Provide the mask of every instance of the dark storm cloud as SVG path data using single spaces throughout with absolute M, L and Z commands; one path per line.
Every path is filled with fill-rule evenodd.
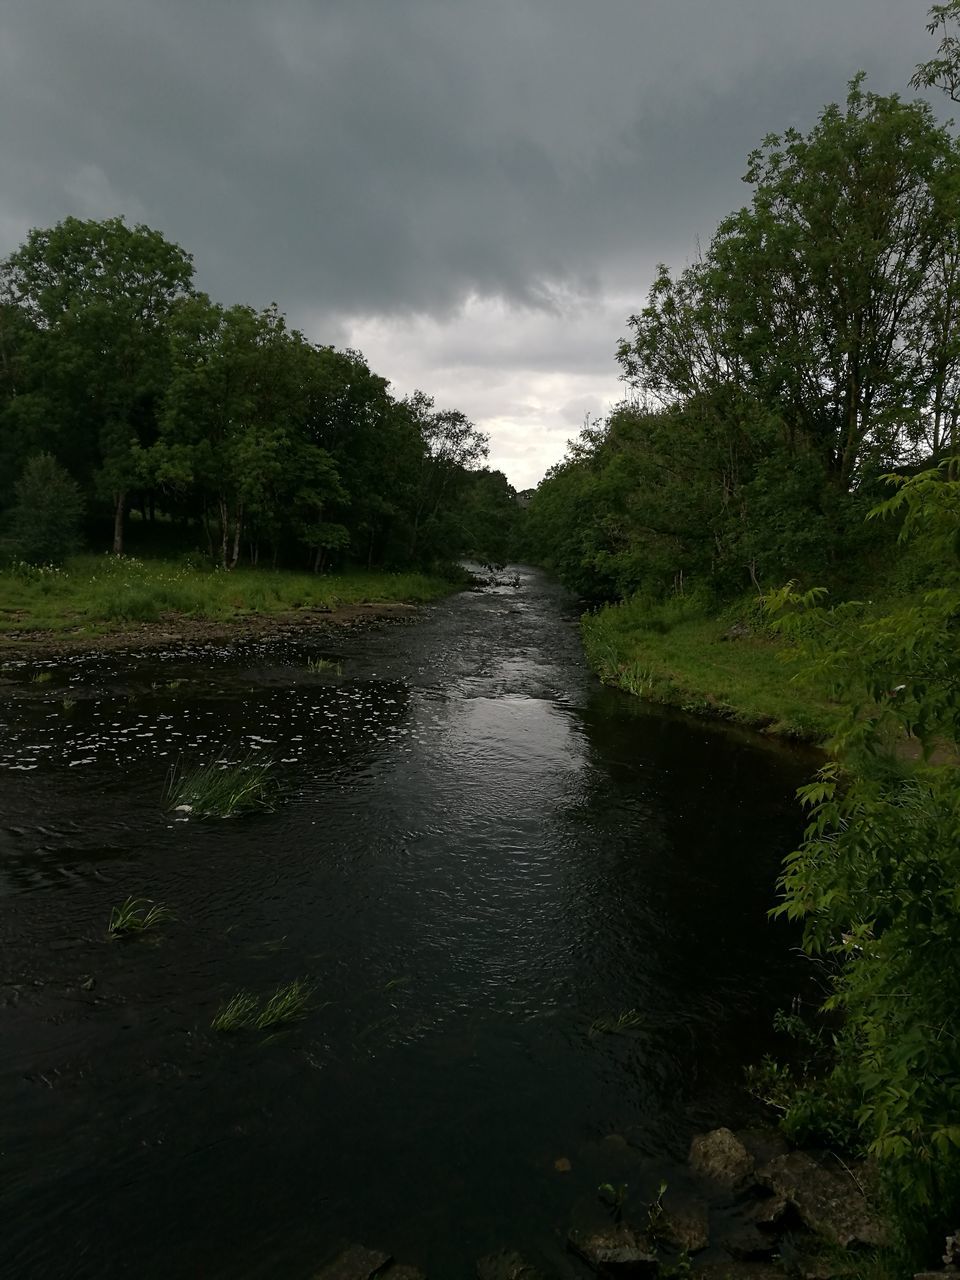
M 468 289 L 549 304 L 552 283 L 569 280 L 590 288 L 630 256 L 661 257 L 676 251 L 734 201 L 747 150 L 770 128 L 810 120 L 821 102 L 842 93 L 847 76 L 864 65 L 879 88 L 904 87 L 915 60 L 925 53 L 924 4 L 892 0 L 781 2 L 777 0 L 600 0 L 595 6 L 556 0 L 460 3 L 456 0 L 359 0 L 261 5 L 133 0 L 28 1 L 5 8 L 0 113 L 5 180 L 2 212 L 5 226 L 49 222 L 83 203 L 95 214 L 123 208 L 160 226 L 195 252 L 202 277 L 220 294 L 351 311 L 449 307 Z
M 500 298 L 518 308 L 481 342 L 475 325 L 462 334 L 475 345 L 473 363 L 522 365 L 527 318 L 540 313 L 564 328 L 579 300 L 624 299 L 623 316 L 639 304 L 656 260 L 682 261 L 746 193 L 738 181 L 748 152 L 769 130 L 811 125 L 822 103 L 842 97 L 847 80 L 862 66 L 878 91 L 905 91 L 914 64 L 931 52 L 921 0 L 580 0 L 281 0 L 255 5 L 238 0 L 8 0 L 0 12 L 0 253 L 13 248 L 31 225 L 48 225 L 70 213 L 99 217 L 121 212 L 156 226 L 195 254 L 199 282 L 222 301 L 278 302 L 319 339 L 340 341 L 358 318 L 420 313 L 454 319 L 467 297 Z M 530 365 L 540 368 L 549 345 L 536 325 Z M 603 358 L 615 381 L 610 355 L 617 332 L 602 335 Z

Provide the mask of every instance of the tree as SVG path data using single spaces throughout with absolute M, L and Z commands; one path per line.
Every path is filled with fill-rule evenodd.
M 42 453 L 30 459 L 15 486 L 15 499 L 10 518 L 10 528 L 15 556 L 30 564 L 59 564 L 80 546 L 79 532 L 83 506 L 78 486 L 66 471 L 50 454 Z
M 960 38 L 952 32 L 951 27 L 960 23 L 960 0 L 949 0 L 949 3 L 935 5 L 930 9 L 927 30 L 933 35 L 943 32 L 937 57 L 918 65 L 910 83 L 915 88 L 941 88 L 954 102 L 960 102 Z
M 97 490 L 111 499 L 114 515 L 113 550 L 122 553 L 127 495 L 140 477 L 140 450 L 151 443 L 156 431 L 156 410 L 167 377 L 168 323 L 173 305 L 192 292 L 192 257 L 143 224 L 129 228 L 121 217 L 99 222 L 68 218 L 49 230 L 31 230 L 26 242 L 2 264 L 2 294 L 7 303 L 16 307 L 31 329 L 22 360 L 29 373 L 20 395 L 40 404 L 32 419 L 46 416 L 57 424 L 56 452 L 73 463 L 78 474 L 88 473 Z
M 888 467 L 906 442 L 919 436 L 919 422 L 934 396 L 932 351 L 954 371 L 957 361 L 949 328 L 929 313 L 930 288 L 938 269 L 952 271 L 958 164 L 957 146 L 925 105 L 865 92 L 860 76 L 850 86 L 845 108 L 829 105 L 808 137 L 795 130 L 771 136 L 752 154 L 745 180 L 753 187 L 752 203 L 724 220 L 703 259 L 674 280 L 662 269 L 645 310 L 630 320 L 632 337 L 621 344 L 620 358 L 626 377 L 641 392 L 683 399 L 720 385 L 733 385 L 779 415 L 789 448 L 814 452 L 835 488 L 846 493 L 872 469 Z
M 830 957 L 831 990 L 826 1007 L 845 1014 L 835 1039 L 836 1054 L 827 1078 L 795 1098 L 786 1116 L 797 1137 L 814 1137 L 807 1127 L 831 1104 L 844 1108 L 863 1147 L 876 1159 L 904 1233 L 920 1244 L 925 1230 L 942 1245 L 960 1192 L 960 1043 L 953 1016 L 960 975 L 960 799 L 955 762 L 960 733 L 960 662 L 956 640 L 960 606 L 960 485 L 956 459 L 911 478 L 894 478 L 898 492 L 873 513 L 901 517 L 900 547 L 930 567 L 926 590 L 872 608 L 856 601 L 826 609 L 815 594 L 784 588 L 769 599 L 821 689 L 830 690 L 847 709 L 828 763 L 802 792 L 810 817 L 804 842 L 785 862 L 780 912 L 803 923 L 806 950 Z
M 218 532 L 216 553 L 222 567 L 229 570 L 238 564 L 245 529 L 251 534 L 252 560 L 258 559 L 259 538 L 264 534 L 276 547 L 285 531 L 312 548 L 317 569 L 327 549 L 344 544 L 346 530 L 323 519 L 327 503 L 348 500 L 330 454 L 308 438 L 312 370 L 320 356 L 298 333 L 289 331 L 275 306 L 260 312 L 240 305 L 224 310 L 200 295 L 179 307 L 174 330 L 172 368 L 161 415 L 160 438 L 148 459 L 159 484 L 175 492 L 200 491 L 205 512 L 214 509 Z
M 416 495 L 410 553 L 413 558 L 449 558 L 464 548 L 463 528 L 458 522 L 455 505 L 468 471 L 476 467 L 488 454 L 489 439 L 459 410 L 437 410 L 433 398 L 417 390 L 405 403 L 408 411 L 417 426 L 423 447 L 416 486 Z

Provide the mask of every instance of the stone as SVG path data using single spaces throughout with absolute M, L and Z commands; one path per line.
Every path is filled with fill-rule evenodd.
M 753 634 L 753 630 L 751 626 L 743 621 L 739 621 L 730 626 L 722 636 L 722 640 L 727 641 L 733 641 L 748 638 Z
M 571 1231 L 568 1237 L 568 1248 L 601 1276 L 618 1277 L 645 1277 L 655 1275 L 659 1264 L 656 1251 L 647 1239 L 622 1224 L 605 1230 L 582 1235 Z
M 370 1250 L 358 1245 L 352 1245 L 347 1248 L 333 1261 L 316 1274 L 315 1280 L 371 1280 L 384 1274 L 392 1261 L 391 1255 L 378 1251 Z
M 749 1221 L 764 1230 L 774 1230 L 780 1226 L 787 1214 L 789 1209 L 788 1203 L 782 1196 L 771 1194 L 759 1200 L 751 1207 L 747 1216 Z
M 868 1206 L 865 1196 L 849 1175 L 836 1173 L 823 1167 L 807 1153 L 796 1151 L 773 1159 L 760 1172 L 759 1176 L 762 1183 L 795 1208 L 804 1224 L 814 1233 L 844 1248 L 858 1245 L 881 1246 L 890 1241 L 885 1227 Z
M 477 1280 L 543 1280 L 542 1275 L 520 1255 L 513 1251 L 504 1250 L 498 1253 L 486 1256 L 477 1262 Z M 392 1270 L 386 1280 L 394 1280 Z
M 755 1127 L 735 1131 L 735 1135 L 753 1158 L 758 1167 L 763 1166 L 779 1156 L 788 1154 L 791 1148 L 789 1143 L 777 1129 Z
M 694 1264 L 691 1280 L 784 1280 L 784 1272 L 769 1262 L 738 1261 L 733 1259 L 725 1261 L 715 1261 L 700 1265 Z
M 690 1149 L 689 1162 L 694 1172 L 713 1181 L 723 1187 L 731 1190 L 744 1184 L 754 1171 L 755 1161 L 745 1146 L 729 1128 L 720 1128 L 703 1135 L 698 1135 L 693 1138 Z
M 673 1200 L 668 1193 L 663 1213 L 656 1225 L 657 1239 L 661 1238 L 673 1247 L 692 1255 L 705 1249 L 710 1241 L 709 1215 L 706 1203 L 697 1199 Z
M 760 1230 L 756 1225 L 749 1223 L 742 1223 L 722 1239 L 723 1248 L 731 1257 L 746 1261 L 762 1261 L 771 1259 L 777 1253 L 778 1243 L 775 1237 Z

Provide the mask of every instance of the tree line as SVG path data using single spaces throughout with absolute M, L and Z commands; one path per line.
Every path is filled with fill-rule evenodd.
M 822 1008 L 782 1018 L 799 1039 L 788 1060 L 759 1063 L 752 1078 L 794 1141 L 869 1160 L 870 1190 L 881 1197 L 894 1231 L 886 1254 L 853 1267 L 854 1274 L 905 1275 L 955 1258 L 955 1215 L 960 1196 L 960 1045 L 954 1007 L 960 983 L 960 650 L 960 147 L 924 102 L 873 94 L 857 76 L 843 105 L 827 106 L 809 133 L 770 134 L 748 160 L 749 202 L 722 221 L 706 250 L 678 274 L 661 266 L 644 307 L 632 317 L 616 354 L 630 395 L 604 422 L 589 423 L 530 501 L 529 549 L 589 600 L 635 599 L 634 618 L 663 596 L 696 594 L 706 612 L 749 592 L 757 642 L 777 630 L 822 696 L 833 698 L 842 716 L 825 766 L 800 794 L 808 819 L 802 843 L 784 862 L 777 913 L 797 922 L 824 994 Z M 927 30 L 941 38 L 936 57 L 918 67 L 911 83 L 960 98 L 960 0 L 932 7 Z
M 862 519 L 880 493 L 883 474 L 934 465 L 956 451 L 960 382 L 960 147 L 925 103 L 869 93 L 860 75 L 850 85 L 845 104 L 827 106 L 812 131 L 770 134 L 748 160 L 749 203 L 722 221 L 707 248 L 678 273 L 661 266 L 643 309 L 631 317 L 616 354 L 629 395 L 604 423 L 591 423 L 539 489 L 530 509 L 530 550 L 588 597 L 610 600 L 639 590 L 654 596 L 696 582 L 719 598 L 779 584 L 790 576 L 820 581 L 845 572 L 876 550 L 876 538 Z
M 446 562 L 465 552 L 503 560 L 517 515 L 515 495 L 503 474 L 485 467 L 489 440 L 459 410 L 439 408 L 422 390 L 398 399 L 358 352 L 314 344 L 288 324 L 277 307 L 223 306 L 195 288 L 192 256 L 148 226 L 70 218 L 49 229 L 36 229 L 0 266 L 0 516 L 15 554 L 54 560 L 71 548 L 71 512 L 86 511 L 88 530 L 122 554 L 131 518 L 152 526 L 160 544 L 193 539 L 225 570 L 243 561 L 323 569 L 343 563 L 392 568 Z

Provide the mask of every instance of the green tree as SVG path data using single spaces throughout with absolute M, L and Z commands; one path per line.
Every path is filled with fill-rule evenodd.
M 343 544 L 346 530 L 323 519 L 326 504 L 347 499 L 330 454 L 309 439 L 310 373 L 320 356 L 298 333 L 289 331 L 275 306 L 260 312 L 241 306 L 223 309 L 201 296 L 185 302 L 177 313 L 173 339 L 173 364 L 161 414 L 160 437 L 148 460 L 159 484 L 182 495 L 194 489 L 202 498 L 205 516 L 212 512 L 216 526 L 216 556 L 224 569 L 238 564 L 245 533 L 249 536 L 252 561 L 259 559 L 259 540 L 263 535 L 277 547 L 285 531 L 311 546 L 317 567 L 326 549 Z
M 795 1127 L 817 1117 L 825 1099 L 845 1108 L 862 1145 L 878 1162 L 892 1206 L 907 1237 L 920 1245 L 951 1230 L 960 1180 L 960 1040 L 954 1022 L 955 998 L 960 982 L 960 790 L 957 786 L 955 756 L 960 737 L 960 662 L 956 640 L 960 608 L 960 484 L 957 459 L 910 479 L 897 478 L 898 492 L 874 513 L 902 518 L 901 549 L 919 555 L 932 574 L 925 590 L 876 608 L 854 601 L 831 608 L 787 586 L 769 602 L 798 645 L 810 675 L 849 709 L 833 746 L 833 759 L 802 793 L 811 817 L 803 845 L 784 864 L 782 913 L 803 923 L 806 950 L 828 958 L 833 983 L 827 1006 L 845 1016 L 836 1038 L 836 1063 L 825 1083 L 795 1100 L 786 1119 Z
M 424 560 L 449 559 L 466 549 L 465 532 L 457 505 L 467 483 L 467 473 L 477 467 L 488 455 L 489 439 L 460 410 L 437 410 L 433 398 L 418 390 L 405 403 L 408 411 L 419 432 L 422 449 L 416 482 L 410 551 L 411 558 Z
M 850 86 L 845 108 L 828 105 L 809 136 L 794 130 L 768 137 L 751 158 L 745 180 L 753 187 L 752 203 L 724 220 L 703 259 L 674 280 L 663 268 L 643 313 L 630 319 L 631 337 L 621 344 L 620 357 L 626 376 L 638 390 L 680 400 L 731 383 L 780 417 L 787 446 L 814 452 L 830 482 L 846 493 L 872 469 L 887 467 L 920 432 L 919 422 L 935 395 L 933 354 L 942 355 L 952 380 L 957 365 L 951 331 L 929 311 L 930 289 L 939 272 L 952 273 L 958 163 L 956 145 L 925 105 L 865 92 L 860 76 Z
M 940 88 L 954 101 L 960 101 L 960 39 L 953 29 L 960 23 L 960 0 L 949 0 L 948 3 L 935 5 L 930 8 L 927 29 L 931 35 L 942 34 L 936 57 L 918 65 L 910 82 L 914 88 Z
M 191 256 L 147 226 L 128 227 L 121 217 L 99 222 L 68 218 L 51 229 L 30 231 L 27 241 L 2 264 L 2 294 L 7 303 L 16 307 L 30 328 L 23 352 L 24 382 L 18 396 L 19 420 L 35 424 L 43 416 L 57 425 L 56 452 L 112 502 L 114 517 L 113 550 L 122 553 L 127 496 L 140 479 L 140 451 L 155 435 L 157 405 L 167 379 L 168 323 L 173 305 L 191 292 L 193 271 Z
M 60 564 L 80 546 L 80 524 L 83 512 L 83 504 L 78 485 L 50 454 L 41 453 L 29 460 L 15 486 L 15 500 L 10 515 L 10 531 L 14 556 L 30 564 Z

